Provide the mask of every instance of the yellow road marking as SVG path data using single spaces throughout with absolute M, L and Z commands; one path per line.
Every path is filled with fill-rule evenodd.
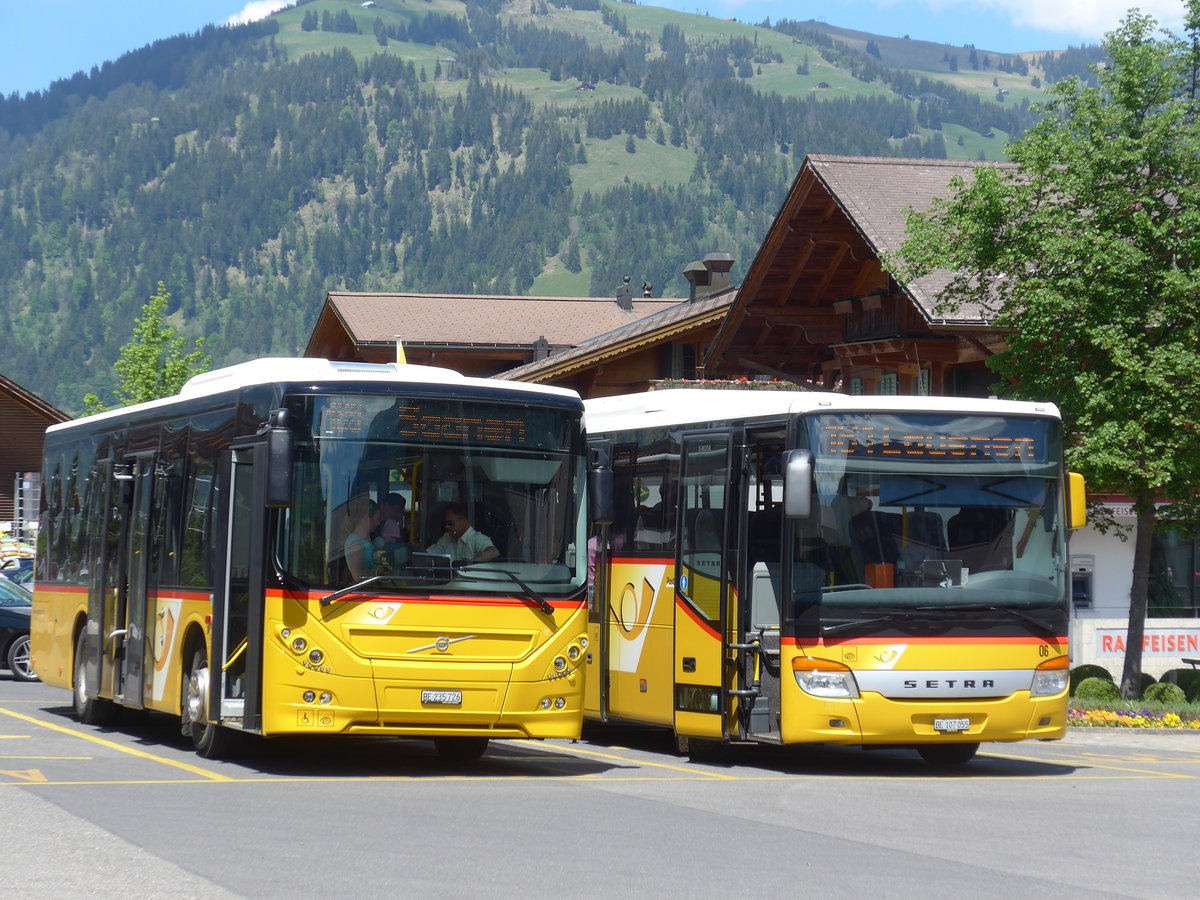
M 41 771 L 36 769 L 28 770 L 0 770 L 0 775 L 5 775 L 23 780 L 24 782 L 37 783 L 46 783 L 47 779 Z
M 562 747 L 560 752 L 571 754 L 577 754 L 601 759 L 632 763 L 650 768 L 657 768 L 684 773 L 691 776 L 701 776 L 717 780 L 742 780 L 737 776 L 727 775 L 719 773 L 711 773 L 688 767 L 658 763 L 621 756 L 583 749 L 573 744 L 569 749 Z M 517 740 L 511 742 L 531 746 L 540 746 L 537 742 Z M 618 747 L 614 749 L 622 750 L 626 748 Z
M 1189 774 L 1169 773 L 1124 766 L 1114 765 L 1098 757 L 1049 757 L 1045 758 L 993 753 L 989 752 L 988 756 L 1018 761 L 1035 762 L 1046 764 L 1063 765 L 1086 765 L 1094 768 L 1131 773 L 1135 775 L 1145 775 L 1165 778 L 1196 779 L 1195 775 Z M 1165 760 L 1156 760 L 1166 764 L 1175 764 L 1177 761 Z
M 121 745 L 87 733 L 44 721 L 9 710 L 0 708 L 0 713 L 52 730 L 75 737 L 84 739 L 105 747 L 134 756 L 177 768 L 213 781 L 234 781 L 230 778 L 190 764 L 173 760 Z
M 31 736 L 27 734 L 22 734 L 20 735 L 0 735 L 0 740 L 17 739 L 27 739 Z
M 0 760 L 44 760 L 84 761 L 93 760 L 95 757 L 85 756 L 38 756 L 16 755 L 0 755 Z

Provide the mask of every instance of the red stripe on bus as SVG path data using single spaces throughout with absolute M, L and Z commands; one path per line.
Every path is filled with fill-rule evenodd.
M 385 595 L 364 593 L 347 595 L 331 602 L 335 603 L 348 602 L 367 602 L 406 603 L 440 605 L 472 605 L 518 607 L 529 607 L 530 601 L 515 597 L 498 597 L 461 595 L 450 596 L 422 597 L 391 594 Z M 277 588 L 266 592 L 268 596 L 274 599 L 293 598 L 303 601 L 317 600 L 326 595 L 322 592 L 292 593 Z M 584 608 L 585 600 L 575 601 L 560 600 L 548 601 L 554 609 L 574 610 Z
M 1047 638 L 1016 635 L 1010 636 L 947 637 L 878 636 L 855 638 L 835 639 L 817 638 L 809 639 L 789 637 L 781 639 L 781 644 L 791 646 L 823 646 L 832 647 L 864 645 L 890 646 L 897 644 L 918 644 L 952 646 L 973 646 L 982 644 L 1003 645 L 1030 645 L 1047 643 Z M 1068 639 L 1066 635 L 1055 637 L 1054 643 L 1066 644 Z
M 716 630 L 705 620 L 699 617 L 695 610 L 676 593 L 675 598 L 676 606 L 679 608 L 701 628 L 714 639 L 720 641 L 720 633 Z

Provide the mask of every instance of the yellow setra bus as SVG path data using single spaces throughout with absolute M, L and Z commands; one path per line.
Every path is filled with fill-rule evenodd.
M 493 737 L 577 737 L 582 719 L 587 522 L 582 401 L 571 391 L 461 376 L 442 368 L 266 358 L 194 377 L 173 397 L 52 426 L 47 432 L 32 630 L 33 665 L 44 682 L 73 690 L 75 714 L 85 723 L 102 723 L 121 707 L 175 714 L 202 756 L 232 754 L 245 735 L 384 735 L 431 738 L 444 756 L 476 758 Z M 457 556 L 460 543 L 483 552 Z
M 593 564 L 586 716 L 672 728 L 680 746 L 698 758 L 729 742 L 911 746 L 934 764 L 966 763 L 982 742 L 1062 738 L 1067 721 L 1068 619 L 1067 530 L 1083 524 L 1083 480 L 1063 471 L 1060 416 L 1052 404 L 925 397 L 863 397 L 826 393 L 718 390 L 670 390 L 587 401 L 585 420 L 593 456 L 612 468 L 612 522 L 593 531 L 590 547 Z

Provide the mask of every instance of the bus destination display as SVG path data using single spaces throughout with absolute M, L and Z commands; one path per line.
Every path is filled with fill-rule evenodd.
M 937 422 L 904 419 L 888 422 L 887 417 L 874 416 L 866 418 L 822 418 L 814 429 L 818 455 L 899 461 L 992 462 L 1043 463 L 1047 458 L 1045 423 L 1034 420 L 1008 420 L 986 419 L 976 424 L 984 427 L 973 429 L 960 427 L 972 424 L 969 419 Z
M 484 408 L 482 404 L 468 404 L 452 401 L 405 398 L 380 410 L 377 402 L 364 398 L 343 396 L 323 399 L 319 411 L 319 434 L 324 437 L 363 438 L 389 440 L 410 440 L 422 442 L 449 442 L 512 447 L 541 446 L 531 441 L 534 432 L 544 440 L 547 427 L 560 437 L 563 423 L 562 417 L 549 414 L 551 421 L 544 421 L 548 415 L 541 410 L 534 423 L 521 410 L 505 416 L 503 407 Z

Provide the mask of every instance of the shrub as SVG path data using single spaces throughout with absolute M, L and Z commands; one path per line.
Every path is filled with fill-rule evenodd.
M 1108 702 L 1120 700 L 1120 689 L 1110 680 L 1102 677 L 1092 676 L 1080 681 L 1075 690 L 1075 696 L 1084 699 Z
M 1168 681 L 1177 685 L 1183 690 L 1188 701 L 1192 703 L 1200 702 L 1200 670 L 1190 668 L 1179 668 L 1171 670 L 1163 676 L 1162 681 Z
M 1186 699 L 1185 693 L 1179 686 L 1165 682 L 1158 682 L 1147 687 L 1143 694 L 1143 700 L 1169 704 L 1183 704 Z
M 1075 696 L 1078 685 L 1084 680 L 1088 678 L 1098 678 L 1105 679 L 1112 683 L 1112 677 L 1108 670 L 1101 666 L 1092 664 L 1085 664 L 1071 670 L 1069 677 L 1070 694 Z

